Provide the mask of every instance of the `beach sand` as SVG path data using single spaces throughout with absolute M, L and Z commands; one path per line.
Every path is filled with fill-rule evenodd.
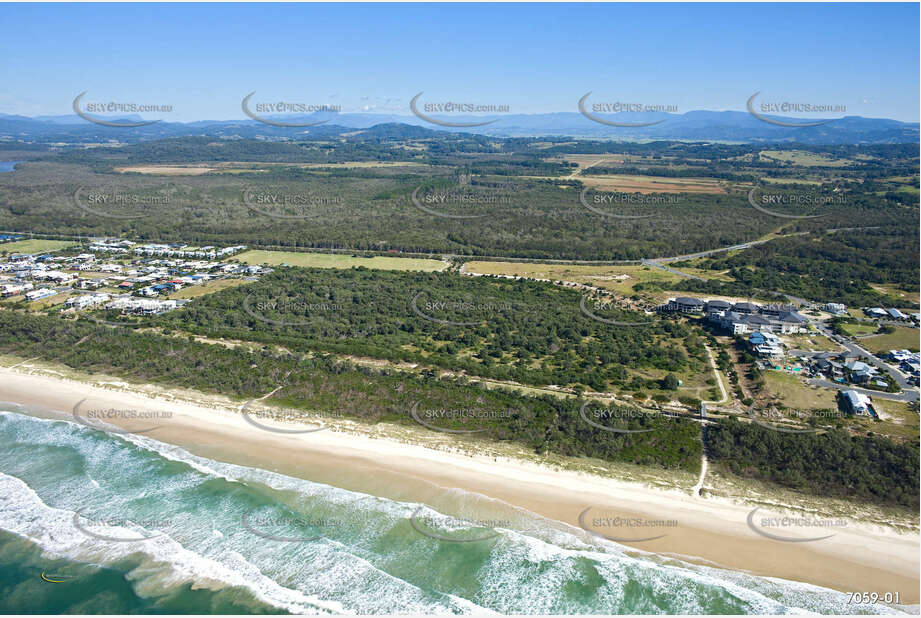
M 605 536 L 634 539 L 665 535 L 654 540 L 622 543 L 635 549 L 761 575 L 814 584 L 846 592 L 900 593 L 902 604 L 919 604 L 919 535 L 879 525 L 848 520 L 844 526 L 806 530 L 763 528 L 774 534 L 790 537 L 834 536 L 810 542 L 783 542 L 758 535 L 746 523 L 754 507 L 719 498 L 691 496 L 690 492 L 663 490 L 574 471 L 560 470 L 528 461 L 459 454 L 331 428 L 309 433 L 281 434 L 257 428 L 231 407 L 207 407 L 148 396 L 137 391 L 118 390 L 31 372 L 28 366 L 0 369 L 0 400 L 68 413 L 84 398 L 80 410 L 109 409 L 169 412 L 170 418 L 109 421 L 127 429 L 158 427 L 141 435 L 180 446 L 199 456 L 260 468 L 391 499 L 423 502 L 451 516 L 446 497 L 459 490 L 485 496 L 484 504 L 497 500 L 576 527 L 581 513 L 590 508 L 583 521 Z M 675 520 L 678 525 L 667 527 L 596 527 L 592 524 L 614 516 L 645 520 Z M 304 429 L 304 425 L 285 424 L 257 419 L 270 427 Z M 753 521 L 779 513 L 761 507 Z

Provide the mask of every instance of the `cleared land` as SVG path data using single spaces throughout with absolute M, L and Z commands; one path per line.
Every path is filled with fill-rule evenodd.
M 879 328 L 874 324 L 842 324 L 841 329 L 847 334 L 851 336 L 859 336 L 872 334 Z
M 113 170 L 120 173 L 132 173 L 173 176 L 190 176 L 206 174 L 217 169 L 213 167 L 197 166 L 175 166 L 153 165 L 144 165 L 142 166 L 117 167 Z
M 873 400 L 873 405 L 883 422 L 875 422 L 867 420 L 863 420 L 869 431 L 895 437 L 911 438 L 918 439 L 919 431 L 919 418 L 916 404 L 877 398 Z
M 329 163 L 281 163 L 239 162 L 175 165 L 142 165 L 115 167 L 114 171 L 121 173 L 134 173 L 154 175 L 179 176 L 190 176 L 201 175 L 214 172 L 234 173 L 243 172 L 256 172 L 265 171 L 272 166 L 308 168 L 335 168 L 339 169 L 422 166 L 426 164 L 415 162 L 393 162 L 361 161 L 359 162 Z
M 247 283 L 246 279 L 219 279 L 200 285 L 194 285 L 186 287 L 170 295 L 168 299 L 187 299 L 199 297 L 219 291 L 228 288 Z
M 774 160 L 793 164 L 806 167 L 820 166 L 827 167 L 840 167 L 850 165 L 854 162 L 846 159 L 835 159 L 824 156 L 820 154 L 801 151 L 787 151 L 765 150 L 760 153 L 761 156 Z
M 465 264 L 465 273 L 518 276 L 541 279 L 569 281 L 607 289 L 625 296 L 634 294 L 633 286 L 641 282 L 654 281 L 674 282 L 680 279 L 677 275 L 658 269 L 646 266 L 633 265 L 615 266 L 603 266 L 496 262 L 470 261 Z
M 705 178 L 674 178 L 650 176 L 615 175 L 580 175 L 580 180 L 588 187 L 596 189 L 645 194 L 656 193 L 702 193 L 723 194 L 727 193 L 718 180 Z
M 808 386 L 803 383 L 799 377 L 777 371 L 764 371 L 765 383 L 765 392 L 768 396 L 768 402 L 782 405 L 792 409 L 800 410 L 823 409 L 837 409 L 836 391 L 829 389 Z
M 67 241 L 36 239 L 31 239 L 0 244 L 0 254 L 5 253 L 40 253 L 56 251 L 74 246 L 78 243 L 71 241 Z
M 420 258 L 407 258 L 378 256 L 370 257 L 357 257 L 348 255 L 315 253 L 253 250 L 234 256 L 233 261 L 239 261 L 247 264 L 277 266 L 284 264 L 292 266 L 322 268 L 348 268 L 360 266 L 373 269 L 411 271 L 442 271 L 449 265 L 444 261 Z
M 820 333 L 815 333 L 808 335 L 803 334 L 797 335 L 789 335 L 781 338 L 792 348 L 819 352 L 830 351 L 840 351 L 842 348 L 832 341 Z
M 917 303 L 921 302 L 921 293 L 917 292 L 908 292 L 901 290 L 894 285 L 890 284 L 870 284 L 870 287 L 881 293 L 905 300 L 913 303 Z
M 908 349 L 912 351 L 919 351 L 919 336 L 921 333 L 918 328 L 896 327 L 895 332 L 866 338 L 860 340 L 860 345 L 871 352 L 876 353 L 896 349 Z

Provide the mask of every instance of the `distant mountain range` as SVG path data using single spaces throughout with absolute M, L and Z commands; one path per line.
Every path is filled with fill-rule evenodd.
M 605 115 L 605 119 L 621 123 L 637 124 L 662 121 L 656 125 L 641 127 L 614 127 L 596 122 L 577 112 L 537 114 L 497 115 L 493 117 L 450 117 L 450 123 L 473 123 L 496 118 L 490 125 L 471 127 L 447 127 L 430 123 L 413 115 L 396 115 L 355 113 L 273 117 L 267 119 L 295 123 L 328 122 L 310 127 L 280 127 L 253 120 L 207 120 L 184 123 L 164 122 L 138 127 L 108 127 L 95 124 L 75 115 L 30 117 L 0 114 L 0 141 L 51 142 L 132 142 L 193 135 L 220 138 L 275 139 L 332 136 L 382 125 L 404 124 L 406 130 L 393 131 L 403 137 L 423 137 L 445 132 L 474 134 L 502 137 L 563 137 L 625 141 L 659 140 L 716 141 L 751 143 L 852 144 L 919 143 L 919 123 L 851 116 L 833 120 L 821 126 L 805 127 L 784 127 L 762 121 L 746 112 L 728 111 L 691 111 L 683 114 L 645 113 L 624 113 Z M 111 122 L 140 122 L 142 118 L 130 116 L 122 118 L 105 118 Z M 787 122 L 813 122 L 817 120 L 769 116 Z

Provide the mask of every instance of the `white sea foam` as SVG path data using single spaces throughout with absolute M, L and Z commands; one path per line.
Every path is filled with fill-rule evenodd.
M 144 564 L 135 575 L 152 570 L 160 573 L 161 578 L 156 585 L 166 588 L 189 584 L 201 587 L 239 586 L 251 590 L 257 598 L 266 603 L 293 613 L 347 613 L 341 604 L 309 597 L 297 590 L 283 587 L 263 575 L 251 565 L 242 562 L 231 569 L 220 563 L 200 556 L 186 549 L 169 537 L 163 536 L 137 543 L 114 543 L 93 538 L 82 533 L 73 526 L 74 511 L 49 507 L 23 480 L 0 472 L 0 493 L 4 498 L 0 503 L 0 528 L 26 538 L 48 552 L 67 559 L 107 565 L 140 555 L 145 556 Z M 96 528 L 100 534 L 124 538 L 136 536 L 137 531 L 124 526 L 101 526 Z
M 207 573 L 213 579 L 254 589 L 258 597 L 279 607 L 369 613 L 486 613 L 489 609 L 512 613 L 589 613 L 603 609 L 625 609 L 637 613 L 709 613 L 718 605 L 732 612 L 776 614 L 816 611 L 823 613 L 898 613 L 882 605 L 860 607 L 845 605 L 846 595 L 820 587 L 703 566 L 636 552 L 613 542 L 593 537 L 586 532 L 515 509 L 514 529 L 501 527 L 476 575 L 477 591 L 470 599 L 440 587 L 438 582 L 414 583 L 392 573 L 382 565 L 394 560 L 434 566 L 443 548 L 438 542 L 408 533 L 406 554 L 379 555 L 381 539 L 406 532 L 408 519 L 422 504 L 398 502 L 259 469 L 209 460 L 145 436 L 118 435 L 89 442 L 81 437 L 92 431 L 68 421 L 64 431 L 16 429 L 21 435 L 40 442 L 67 443 L 88 459 L 117 464 L 102 485 L 107 486 L 129 474 L 131 462 L 141 454 L 149 460 L 182 463 L 188 471 L 150 482 L 138 492 L 157 491 L 157 496 L 182 495 L 213 478 L 269 491 L 280 506 L 333 511 L 347 522 L 348 535 L 310 543 L 277 545 L 260 538 L 241 538 L 240 528 L 228 513 L 216 513 L 211 530 L 191 551 L 169 537 L 140 544 L 113 544 L 142 547 L 150 563 L 169 564 L 167 581 L 195 581 L 195 573 Z M 41 540 L 43 547 L 77 552 L 80 556 L 115 553 L 110 559 L 121 557 L 128 548 L 97 547 L 78 534 L 67 517 L 73 512 L 45 506 L 33 491 L 28 501 L 22 497 L 28 488 L 0 485 L 0 494 L 14 493 L 25 506 L 11 511 L 0 508 L 0 527 Z M 450 500 L 462 510 L 467 500 L 473 512 L 484 496 L 450 490 Z M 454 524 L 425 506 L 420 515 L 439 518 L 439 529 L 454 529 Z M 566 591 L 585 587 L 593 592 L 590 598 L 565 598 Z M 7 526 L 25 526 L 25 534 Z M 504 508 L 493 500 L 489 510 Z M 44 519 L 55 524 L 47 531 Z

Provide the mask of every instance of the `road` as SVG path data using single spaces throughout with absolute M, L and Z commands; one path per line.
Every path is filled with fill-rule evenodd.
M 811 384 L 817 386 L 829 388 L 834 388 L 838 390 L 854 390 L 872 397 L 877 398 L 906 402 L 916 401 L 920 398 L 917 390 L 906 390 L 901 393 L 890 393 L 862 388 L 849 384 L 842 384 L 819 378 L 814 378 L 807 381 Z
M 666 266 L 657 260 L 649 260 L 645 259 L 640 262 L 645 265 L 663 270 L 684 278 L 703 281 L 704 279 L 701 277 L 682 272 L 667 266 Z
M 857 344 L 841 336 L 832 333 L 822 322 L 816 320 L 809 322 L 814 326 L 824 335 L 833 341 L 844 347 L 849 351 L 862 357 L 866 357 L 870 363 L 887 372 L 898 384 L 904 391 L 912 390 L 912 386 L 908 381 L 908 376 L 895 367 L 883 361 Z M 917 399 L 918 391 L 914 391 L 916 396 L 912 400 Z

